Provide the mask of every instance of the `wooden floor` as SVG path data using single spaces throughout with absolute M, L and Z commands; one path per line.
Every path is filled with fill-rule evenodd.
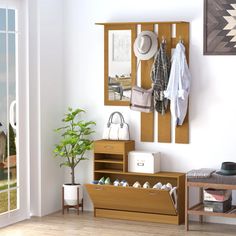
M 209 224 L 208 223 L 201 225 L 195 223 L 190 225 L 191 231 L 185 233 L 184 225 L 178 226 L 173 225 L 152 223 L 132 221 L 115 220 L 102 218 L 94 218 L 92 212 L 86 212 L 82 213 L 78 216 L 75 212 L 71 211 L 70 213 L 63 216 L 60 212 L 40 218 L 34 217 L 31 219 L 0 229 L 0 235 L 3 236 L 47 236 L 51 235 L 56 236 L 85 236 L 83 235 L 90 236 L 141 236 L 159 236 L 181 236 L 185 235 L 194 236 L 214 236 L 218 235 L 222 236 L 227 235 L 236 235 L 236 226 L 231 225 Z

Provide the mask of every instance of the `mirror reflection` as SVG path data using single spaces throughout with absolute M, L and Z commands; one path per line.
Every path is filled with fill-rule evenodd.
M 131 53 L 132 49 L 131 40 L 131 30 L 109 30 L 108 35 L 108 99 L 111 101 L 130 101 L 132 81 L 131 80 Z

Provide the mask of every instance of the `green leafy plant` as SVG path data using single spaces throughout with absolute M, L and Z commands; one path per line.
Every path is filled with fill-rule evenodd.
M 65 114 L 62 120 L 64 126 L 56 129 L 55 131 L 61 135 L 61 139 L 54 150 L 55 157 L 61 157 L 63 160 L 60 165 L 60 167 L 65 166 L 71 168 L 71 184 L 74 185 L 75 183 L 75 168 L 79 163 L 81 161 L 89 159 L 85 157 L 85 153 L 89 150 L 91 150 L 93 142 L 90 138 L 90 135 L 95 132 L 92 128 L 96 123 L 92 121 L 85 121 L 80 119 L 81 113 L 85 113 L 85 111 L 81 109 L 77 109 L 73 110 L 72 108 L 68 108 L 68 113 Z

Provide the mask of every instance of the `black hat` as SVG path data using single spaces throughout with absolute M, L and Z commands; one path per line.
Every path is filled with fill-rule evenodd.
M 216 172 L 217 174 L 224 175 L 236 175 L 236 163 L 234 162 L 223 162 L 221 166 L 221 170 Z

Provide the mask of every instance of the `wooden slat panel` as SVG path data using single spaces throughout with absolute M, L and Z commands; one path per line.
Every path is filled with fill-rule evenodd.
M 158 137 L 158 142 L 170 143 L 171 141 L 171 115 L 170 110 L 168 105 L 168 109 L 165 115 L 160 115 L 162 114 L 158 113 L 158 131 L 157 129 Z M 171 44 L 172 28 L 172 24 L 166 23 L 160 23 L 162 24 L 158 24 L 158 39 L 160 44 L 160 41 L 161 43 L 163 36 L 166 41 L 167 50 L 167 54 L 171 57 Z
M 186 58 L 189 63 L 189 23 L 182 23 L 180 24 L 176 24 L 176 40 L 182 39 L 186 50 Z M 185 144 L 189 143 L 189 125 L 188 112 L 187 112 L 183 125 L 181 126 L 176 127 L 175 132 L 175 143 L 181 143 Z
M 154 142 L 154 113 L 141 113 L 141 141 L 146 142 Z M 150 73 L 152 66 L 153 62 L 153 58 L 149 60 L 141 61 L 141 86 L 146 89 L 147 89 L 151 88 L 151 84 Z M 141 25 L 141 30 L 144 31 L 153 31 L 154 29 L 154 25 L 152 24 L 144 24 L 146 25 Z

